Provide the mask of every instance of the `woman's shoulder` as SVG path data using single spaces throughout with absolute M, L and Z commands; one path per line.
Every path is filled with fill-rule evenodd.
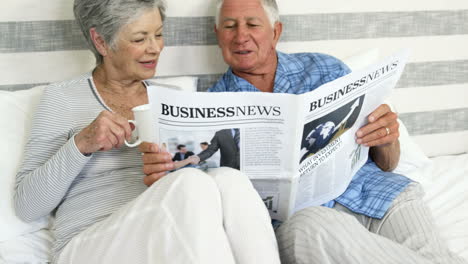
M 72 96 L 77 93 L 78 93 L 84 88 L 90 87 L 91 83 L 91 73 L 86 73 L 72 79 L 52 83 L 45 87 L 44 94 L 48 96 L 52 96 L 57 95 L 55 96 L 65 95 Z
M 42 109 L 49 112 L 52 111 L 70 111 L 70 109 L 81 108 L 89 105 L 87 102 L 96 100 L 91 84 L 90 74 L 84 74 L 75 78 L 58 82 L 52 83 L 45 87 L 43 93 L 39 102 L 39 106 L 38 110 Z

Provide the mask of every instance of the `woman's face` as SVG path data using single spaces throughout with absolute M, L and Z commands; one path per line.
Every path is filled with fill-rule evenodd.
M 162 34 L 163 26 L 160 14 L 158 9 L 154 9 L 148 11 L 131 23 L 122 27 L 117 36 L 115 50 L 111 49 L 108 50 L 108 56 L 105 56 L 104 63 L 109 64 L 111 70 L 116 74 L 117 78 L 125 80 L 142 80 L 152 78 L 155 74 L 156 68 L 160 54 L 164 45 Z

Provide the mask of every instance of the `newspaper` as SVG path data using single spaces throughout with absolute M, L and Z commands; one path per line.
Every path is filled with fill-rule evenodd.
M 381 104 L 390 94 L 401 75 L 408 56 L 408 51 L 402 51 L 362 70 L 356 71 L 319 87 L 313 91 L 299 95 L 287 94 L 237 92 L 213 93 L 199 93 L 183 92 L 155 85 L 149 87 L 148 93 L 155 125 L 157 143 L 167 147 L 172 154 L 176 152 L 175 145 L 184 144 L 186 148 L 202 157 L 202 162 L 193 166 L 204 169 L 207 161 L 212 162 L 210 167 L 225 166 L 237 167 L 249 177 L 268 209 L 272 218 L 283 221 L 300 209 L 325 203 L 341 195 L 346 189 L 355 174 L 365 163 L 368 157 L 368 147 L 357 144 L 355 134 L 358 129 L 367 123 L 367 116 Z M 202 151 L 198 145 L 202 141 L 211 142 L 212 152 Z M 207 155 L 212 158 L 204 160 Z

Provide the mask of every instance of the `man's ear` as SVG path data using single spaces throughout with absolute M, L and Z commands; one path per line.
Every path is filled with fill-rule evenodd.
M 273 30 L 274 32 L 274 39 L 275 47 L 278 42 L 282 32 L 282 23 L 278 21 L 276 22 L 275 22 Z
M 217 26 L 218 25 L 214 24 L 214 28 L 213 29 L 217 40 L 218 46 L 220 46 L 218 36 L 218 31 Z
M 97 50 L 102 56 L 107 56 L 108 46 L 103 37 L 98 33 L 94 27 L 89 29 L 91 39 L 94 45 Z

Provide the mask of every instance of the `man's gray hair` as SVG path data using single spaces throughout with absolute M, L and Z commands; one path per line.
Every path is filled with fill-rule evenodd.
M 275 0 L 260 0 L 261 3 L 266 13 L 270 23 L 272 27 L 274 26 L 275 22 L 279 22 L 280 21 L 279 10 L 277 4 Z M 221 9 L 224 0 L 218 0 L 216 7 L 215 20 L 216 27 L 218 28 L 219 26 L 220 20 L 219 22 Z
M 145 12 L 150 9 L 158 8 L 162 19 L 164 22 L 166 6 L 165 0 L 74 0 L 74 12 L 75 18 L 85 38 L 90 49 L 93 53 L 96 59 L 96 64 L 98 65 L 102 64 L 103 58 L 94 45 L 90 35 L 90 29 L 95 28 L 98 33 L 103 37 L 105 42 L 112 48 L 116 49 L 116 37 L 123 26 L 131 23 Z

